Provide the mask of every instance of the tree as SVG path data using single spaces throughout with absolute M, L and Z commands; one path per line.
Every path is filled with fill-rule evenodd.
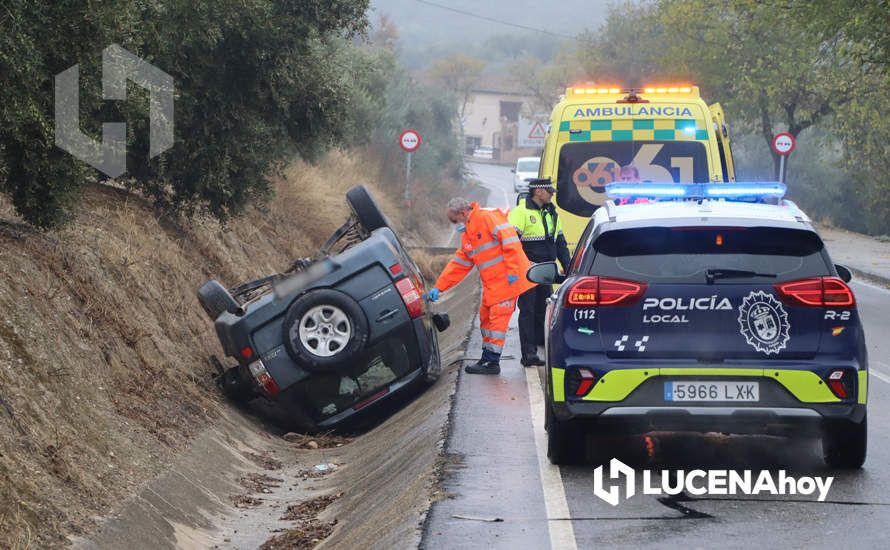
M 458 99 L 458 114 L 463 122 L 471 91 L 478 82 L 482 72 L 486 65 L 485 61 L 462 54 L 455 54 L 448 57 L 437 60 L 431 65 L 428 71 L 428 76 L 433 82 L 454 93 Z
M 763 137 L 765 150 L 773 155 L 775 173 L 778 177 L 779 157 L 766 148 L 776 133 L 783 130 L 795 136 L 830 117 L 840 107 L 850 101 L 863 76 L 852 67 L 851 60 L 840 51 L 835 41 L 827 41 L 808 31 L 792 11 L 767 3 L 750 0 L 715 4 L 701 0 L 669 0 L 656 6 L 656 17 L 670 32 L 661 60 L 676 64 L 708 90 L 712 97 L 719 98 L 735 118 L 751 123 Z
M 152 198 L 161 207 L 184 213 L 206 211 L 222 219 L 238 213 L 250 201 L 269 196 L 268 174 L 295 154 L 311 160 L 334 143 L 344 143 L 353 137 L 352 108 L 365 71 L 351 62 L 347 39 L 365 30 L 368 0 L 253 0 L 220 0 L 204 4 L 183 0 L 126 0 L 114 3 L 61 2 L 10 0 L 0 12 L 0 87 L 5 92 L 0 112 L 0 189 L 11 198 L 16 209 L 27 221 L 46 228 L 63 223 L 88 175 L 104 178 L 54 146 L 53 125 L 53 76 L 75 64 L 81 64 L 81 127 L 99 140 L 102 121 L 127 121 L 128 174 L 122 182 Z M 146 95 L 134 89 L 126 102 L 103 102 L 99 91 L 101 50 L 112 42 L 119 44 L 173 76 L 176 90 L 175 146 L 157 158 L 148 159 L 148 124 Z

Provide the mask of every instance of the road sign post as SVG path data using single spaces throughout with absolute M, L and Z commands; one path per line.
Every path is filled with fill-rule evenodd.
M 407 203 L 410 199 L 410 186 L 412 161 L 413 153 L 420 148 L 422 140 L 421 135 L 415 130 L 409 129 L 402 132 L 399 139 L 399 146 L 407 153 L 406 164 L 406 175 L 404 193 L 404 199 Z
M 775 135 L 771 143 L 772 150 L 780 157 L 779 177 L 779 181 L 784 183 L 786 178 L 785 170 L 786 168 L 786 158 L 796 148 L 796 141 L 793 135 L 786 132 Z

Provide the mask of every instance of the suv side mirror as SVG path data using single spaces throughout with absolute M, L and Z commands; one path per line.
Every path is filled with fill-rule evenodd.
M 527 280 L 540 284 L 553 284 L 562 283 L 566 277 L 560 274 L 556 262 L 542 262 L 544 263 L 534 264 L 527 272 Z
M 834 264 L 839 277 L 846 283 L 848 283 L 852 280 L 853 276 L 852 271 L 848 267 L 838 264 Z

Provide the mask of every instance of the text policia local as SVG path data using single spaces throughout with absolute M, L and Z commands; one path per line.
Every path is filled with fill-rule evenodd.
M 733 470 L 692 470 L 688 472 L 681 470 L 672 471 L 662 470 L 660 487 L 653 484 L 652 471 L 643 470 L 643 493 L 649 495 L 675 495 L 684 491 L 693 496 L 710 495 L 734 495 L 738 494 L 751 495 L 767 494 L 776 495 L 810 495 L 818 491 L 818 501 L 824 501 L 833 482 L 834 477 L 795 477 L 786 475 L 786 470 L 779 470 L 776 479 L 770 471 L 761 471 L 756 479 L 750 469 L 741 472 Z

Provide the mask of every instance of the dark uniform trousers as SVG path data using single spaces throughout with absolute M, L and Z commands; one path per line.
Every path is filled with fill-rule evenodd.
M 538 285 L 518 296 L 518 306 L 520 313 L 518 321 L 522 356 L 537 355 L 537 346 L 544 346 L 544 319 L 546 308 L 546 300 L 553 293 L 551 285 Z

